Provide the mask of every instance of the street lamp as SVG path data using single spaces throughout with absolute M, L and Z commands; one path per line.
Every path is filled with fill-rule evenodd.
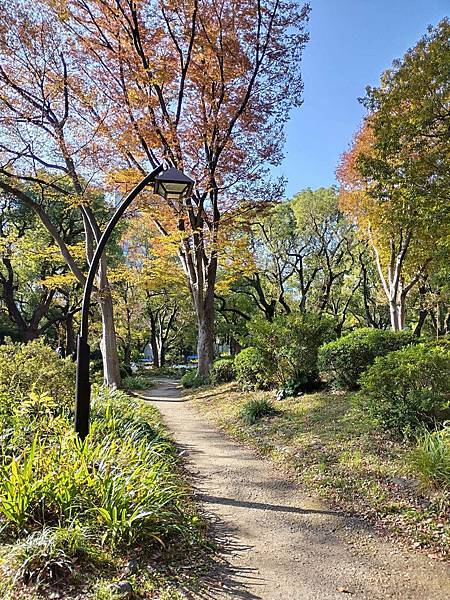
M 85 439 L 89 432 L 90 404 L 91 387 L 89 370 L 90 350 L 88 343 L 88 315 L 93 285 L 103 251 L 117 223 L 127 208 L 145 187 L 151 185 L 154 193 L 167 199 L 180 201 L 189 197 L 193 193 L 194 181 L 183 173 L 172 167 L 165 170 L 161 164 L 149 174 L 127 195 L 110 220 L 97 245 L 89 270 L 85 285 L 82 306 L 80 332 L 77 339 L 76 401 L 75 414 L 75 429 L 81 440 Z

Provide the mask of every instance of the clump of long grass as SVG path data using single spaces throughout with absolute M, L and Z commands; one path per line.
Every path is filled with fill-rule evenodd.
M 144 390 L 153 387 L 154 384 L 152 380 L 148 377 L 140 375 L 131 375 L 133 376 L 124 377 L 122 380 L 122 384 L 125 390 Z
M 272 403 L 267 398 L 255 398 L 247 401 L 242 407 L 240 413 L 240 417 L 244 422 L 245 424 L 250 425 L 254 424 L 263 417 L 268 416 L 272 416 L 276 414 L 276 410 Z
M 428 486 L 439 487 L 446 489 L 450 488 L 450 424 L 446 423 L 442 429 L 438 429 L 434 431 L 429 431 L 425 429 L 420 433 L 417 439 L 417 445 L 410 457 L 410 463 L 424 485 Z
M 14 579 L 27 583 L 41 584 L 61 577 L 68 578 L 79 560 L 93 552 L 124 552 L 138 545 L 164 545 L 198 536 L 197 526 L 186 501 L 187 490 L 177 472 L 176 455 L 172 444 L 165 438 L 156 411 L 140 400 L 128 397 L 124 392 L 98 388 L 94 393 L 91 433 L 83 444 L 75 434 L 70 416 L 58 409 L 58 403 L 48 394 L 30 391 L 27 399 L 18 402 L 9 394 L 0 395 L 0 529 L 6 540 L 15 542 L 10 551 L 11 563 L 15 569 Z

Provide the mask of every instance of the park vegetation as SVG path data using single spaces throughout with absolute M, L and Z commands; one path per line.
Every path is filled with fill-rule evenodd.
M 204 545 L 203 526 L 189 498 L 176 453 L 155 411 L 126 392 L 152 387 L 154 376 L 180 376 L 201 407 L 236 437 L 289 466 L 303 483 L 351 511 L 382 522 L 393 532 L 443 557 L 449 536 L 450 453 L 449 120 L 450 22 L 444 18 L 388 69 L 362 99 L 367 114 L 337 167 L 337 186 L 303 190 L 285 200 L 282 181 L 271 175 L 283 156 L 284 128 L 291 109 L 302 104 L 301 58 L 308 38 L 309 5 L 287 0 L 202 1 L 62 0 L 4 2 L 0 21 L 0 590 L 14 599 L 18 593 L 46 593 L 59 581 L 68 581 L 71 591 L 106 598 L 129 558 L 156 569 L 155 576 L 128 575 L 143 595 L 168 586 L 158 566 L 201 551 Z M 91 434 L 82 445 L 73 432 L 74 359 L 84 283 L 99 238 L 120 199 L 147 173 L 162 162 L 196 178 L 193 196 L 177 203 L 144 190 L 114 232 L 100 263 L 90 310 L 94 402 Z M 143 353 L 152 355 L 152 367 L 142 364 Z

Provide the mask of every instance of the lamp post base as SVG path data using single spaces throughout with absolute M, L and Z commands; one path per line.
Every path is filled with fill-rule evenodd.
M 85 439 L 89 432 L 90 400 L 91 388 L 89 368 L 90 348 L 87 342 L 78 335 L 77 342 L 77 361 L 76 384 L 76 397 L 75 420 L 75 429 L 81 440 Z

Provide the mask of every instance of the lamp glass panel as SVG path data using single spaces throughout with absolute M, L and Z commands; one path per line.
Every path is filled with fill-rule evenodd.
M 183 193 L 187 186 L 187 184 L 185 183 L 165 182 L 162 182 L 162 185 L 167 192 L 178 193 Z

